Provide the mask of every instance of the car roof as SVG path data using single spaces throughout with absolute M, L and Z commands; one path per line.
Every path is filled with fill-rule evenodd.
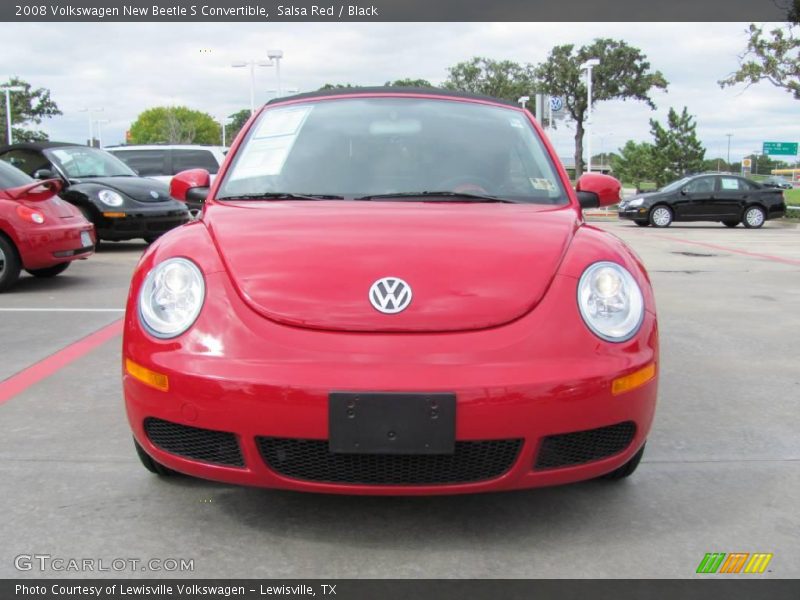
M 11 150 L 41 150 L 59 147 L 88 147 L 83 144 L 63 142 L 44 141 L 46 142 L 22 142 L 0 147 L 0 154 Z
M 484 95 L 438 88 L 425 88 L 380 86 L 378 87 L 356 87 L 321 90 L 276 98 L 267 102 L 267 106 L 300 100 L 340 96 L 361 95 L 391 95 L 395 96 L 420 95 L 427 95 L 433 97 L 449 97 L 487 102 L 520 108 L 516 102 Z

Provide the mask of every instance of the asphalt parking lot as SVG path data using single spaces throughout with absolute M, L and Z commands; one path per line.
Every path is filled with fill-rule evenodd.
M 120 324 L 129 279 L 144 243 L 108 244 L 89 260 L 76 264 L 55 280 L 22 279 L 16 288 L 0 297 L 0 332 L 3 342 L 0 381 L 0 483 L 4 508 L 0 523 L 0 577 L 87 576 L 79 573 L 17 571 L 13 558 L 21 554 L 47 554 L 68 559 L 194 558 L 194 571 L 167 575 L 193 577 L 415 577 L 659 577 L 691 577 L 706 552 L 773 552 L 767 577 L 800 577 L 800 409 L 800 228 L 769 222 L 762 230 L 729 229 L 717 224 L 674 225 L 666 230 L 642 229 L 630 223 L 593 222 L 628 241 L 644 261 L 653 279 L 659 311 L 662 350 L 661 385 L 656 420 L 642 465 L 632 478 L 621 483 L 590 482 L 563 487 L 473 496 L 402 498 L 324 496 L 234 487 L 180 477 L 161 481 L 144 470 L 135 456 L 123 408 L 120 380 Z M 156 576 L 161 573 L 123 572 L 127 576 Z

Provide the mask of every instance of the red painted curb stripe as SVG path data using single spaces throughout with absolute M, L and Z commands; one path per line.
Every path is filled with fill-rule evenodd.
M 655 237 L 666 240 L 705 247 L 709 248 L 743 255 L 758 258 L 794 265 L 800 265 L 800 260 L 774 256 L 766 254 L 750 252 L 709 243 L 696 241 L 692 241 L 665 235 L 655 234 L 650 234 L 651 237 Z
M 119 335 L 122 331 L 123 318 L 112 323 L 77 341 L 17 373 L 0 383 L 0 404 L 2 404 L 25 390 L 36 383 L 50 376 L 59 370 L 90 352 L 107 341 Z

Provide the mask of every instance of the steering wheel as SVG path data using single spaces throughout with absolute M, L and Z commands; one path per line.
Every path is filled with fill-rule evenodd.
M 442 181 L 437 185 L 437 189 L 457 192 L 483 194 L 487 194 L 489 190 L 494 187 L 490 181 L 482 177 L 473 175 L 459 175 Z

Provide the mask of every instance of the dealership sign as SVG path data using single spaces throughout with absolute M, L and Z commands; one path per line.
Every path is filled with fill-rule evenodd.
M 770 155 L 783 155 L 796 156 L 798 153 L 798 143 L 782 142 L 763 142 L 763 154 Z

